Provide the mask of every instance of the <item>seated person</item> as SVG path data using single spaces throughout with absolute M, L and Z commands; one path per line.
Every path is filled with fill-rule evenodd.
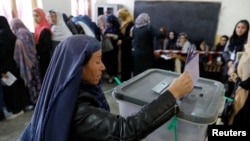
M 229 39 L 230 38 L 226 35 L 222 35 L 220 38 L 219 44 L 218 42 L 216 45 L 216 47 L 215 45 L 213 49 L 212 47 L 212 50 L 217 51 L 223 52 Z
M 191 46 L 191 43 L 189 42 L 188 37 L 186 33 L 180 33 L 178 37 L 178 40 L 177 45 L 178 49 L 179 49 L 183 52 L 180 54 L 172 54 L 172 58 L 176 58 L 175 61 L 175 71 L 179 73 L 183 72 L 186 59 L 186 54 L 188 50 L 188 48 L 192 47 Z
M 156 38 L 155 36 L 154 41 L 154 57 L 155 55 L 154 66 L 156 68 L 158 68 L 166 70 L 174 71 L 174 65 L 175 59 L 164 58 L 162 53 L 163 53 L 162 50 L 166 50 L 167 49 L 166 46 L 171 44 L 172 47 L 173 42 L 167 38 L 167 29 L 165 27 L 161 27 L 160 30 L 161 31 L 165 34 L 164 35 L 162 38 Z M 168 57 L 167 55 L 166 57 Z
M 177 35 L 175 31 L 174 30 L 170 30 L 168 34 L 168 36 L 164 43 L 163 48 L 169 50 L 176 50 L 177 48 Z

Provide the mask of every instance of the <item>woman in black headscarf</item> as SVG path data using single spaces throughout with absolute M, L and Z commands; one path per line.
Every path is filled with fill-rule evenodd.
M 142 110 L 132 116 L 125 118 L 121 116 L 110 113 L 108 104 L 102 90 L 102 83 L 100 80 L 105 67 L 101 60 L 102 56 L 101 43 L 92 37 L 83 35 L 76 35 L 69 37 L 60 43 L 55 50 L 51 62 L 47 71 L 35 111 L 31 120 L 22 134 L 17 141 L 103 141 L 137 140 L 140 140 L 144 138 L 171 118 L 178 110 L 176 99 L 192 90 L 192 80 L 188 73 L 185 73 L 178 78 L 174 80 L 168 88 L 169 90 L 158 98 L 142 108 Z
M 16 39 L 16 37 L 11 30 L 7 20 L 4 16 L 0 16 L 0 65 L 1 77 L 3 78 L 7 78 L 9 77 L 7 72 L 9 72 L 13 74 L 17 79 L 12 85 L 8 86 L 9 85 L 4 85 L 3 87 L 4 97 L 5 103 L 8 111 L 13 113 L 14 115 L 18 115 L 23 113 L 23 108 L 29 104 L 28 92 L 25 87 L 23 78 L 21 80 L 20 73 L 19 68 L 18 68 L 13 56 L 14 56 L 14 51 Z M 14 117 L 16 116 L 11 116 Z

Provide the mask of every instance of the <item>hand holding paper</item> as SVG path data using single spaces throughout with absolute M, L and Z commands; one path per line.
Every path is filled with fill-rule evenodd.
M 8 71 L 6 74 L 8 77 L 4 78 L 6 77 L 2 77 L 2 81 L 5 85 L 10 86 L 14 83 L 17 79 L 12 73 Z

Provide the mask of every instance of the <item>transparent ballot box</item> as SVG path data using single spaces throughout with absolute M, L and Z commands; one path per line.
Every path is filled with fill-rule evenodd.
M 221 110 L 224 105 L 224 85 L 220 82 L 208 79 L 203 78 L 199 78 L 191 92 L 185 96 L 177 100 L 180 110 L 176 117 L 177 117 L 176 128 L 175 130 L 171 130 L 167 129 L 172 119 L 171 119 L 148 136 L 142 141 L 174 141 L 178 139 L 178 141 L 203 141 L 206 137 L 207 129 L 208 125 L 215 123 L 219 114 Z M 156 98 L 165 91 L 168 86 L 172 81 L 172 80 L 180 75 L 177 73 L 159 69 L 150 69 L 146 71 L 117 86 L 114 90 L 112 94 L 115 98 L 118 103 L 120 115 L 127 117 L 140 110 L 142 106 L 150 102 Z

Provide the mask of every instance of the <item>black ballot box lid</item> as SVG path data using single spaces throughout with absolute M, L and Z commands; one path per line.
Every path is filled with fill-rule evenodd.
M 215 122 L 218 116 L 220 110 L 223 105 L 224 107 L 224 85 L 220 82 L 213 80 L 203 78 L 199 78 L 192 91 L 176 101 L 181 109 L 177 115 L 179 119 L 199 124 L 211 124 Z M 180 74 L 178 73 L 160 69 L 149 69 L 144 72 L 135 76 L 127 81 L 124 82 L 116 87 L 113 92 L 113 96 L 118 100 L 126 101 L 126 102 L 142 106 L 148 103 L 157 98 L 161 94 L 165 92 L 160 90 L 162 89 L 166 90 L 168 85 L 172 82 L 174 78 L 177 78 Z

